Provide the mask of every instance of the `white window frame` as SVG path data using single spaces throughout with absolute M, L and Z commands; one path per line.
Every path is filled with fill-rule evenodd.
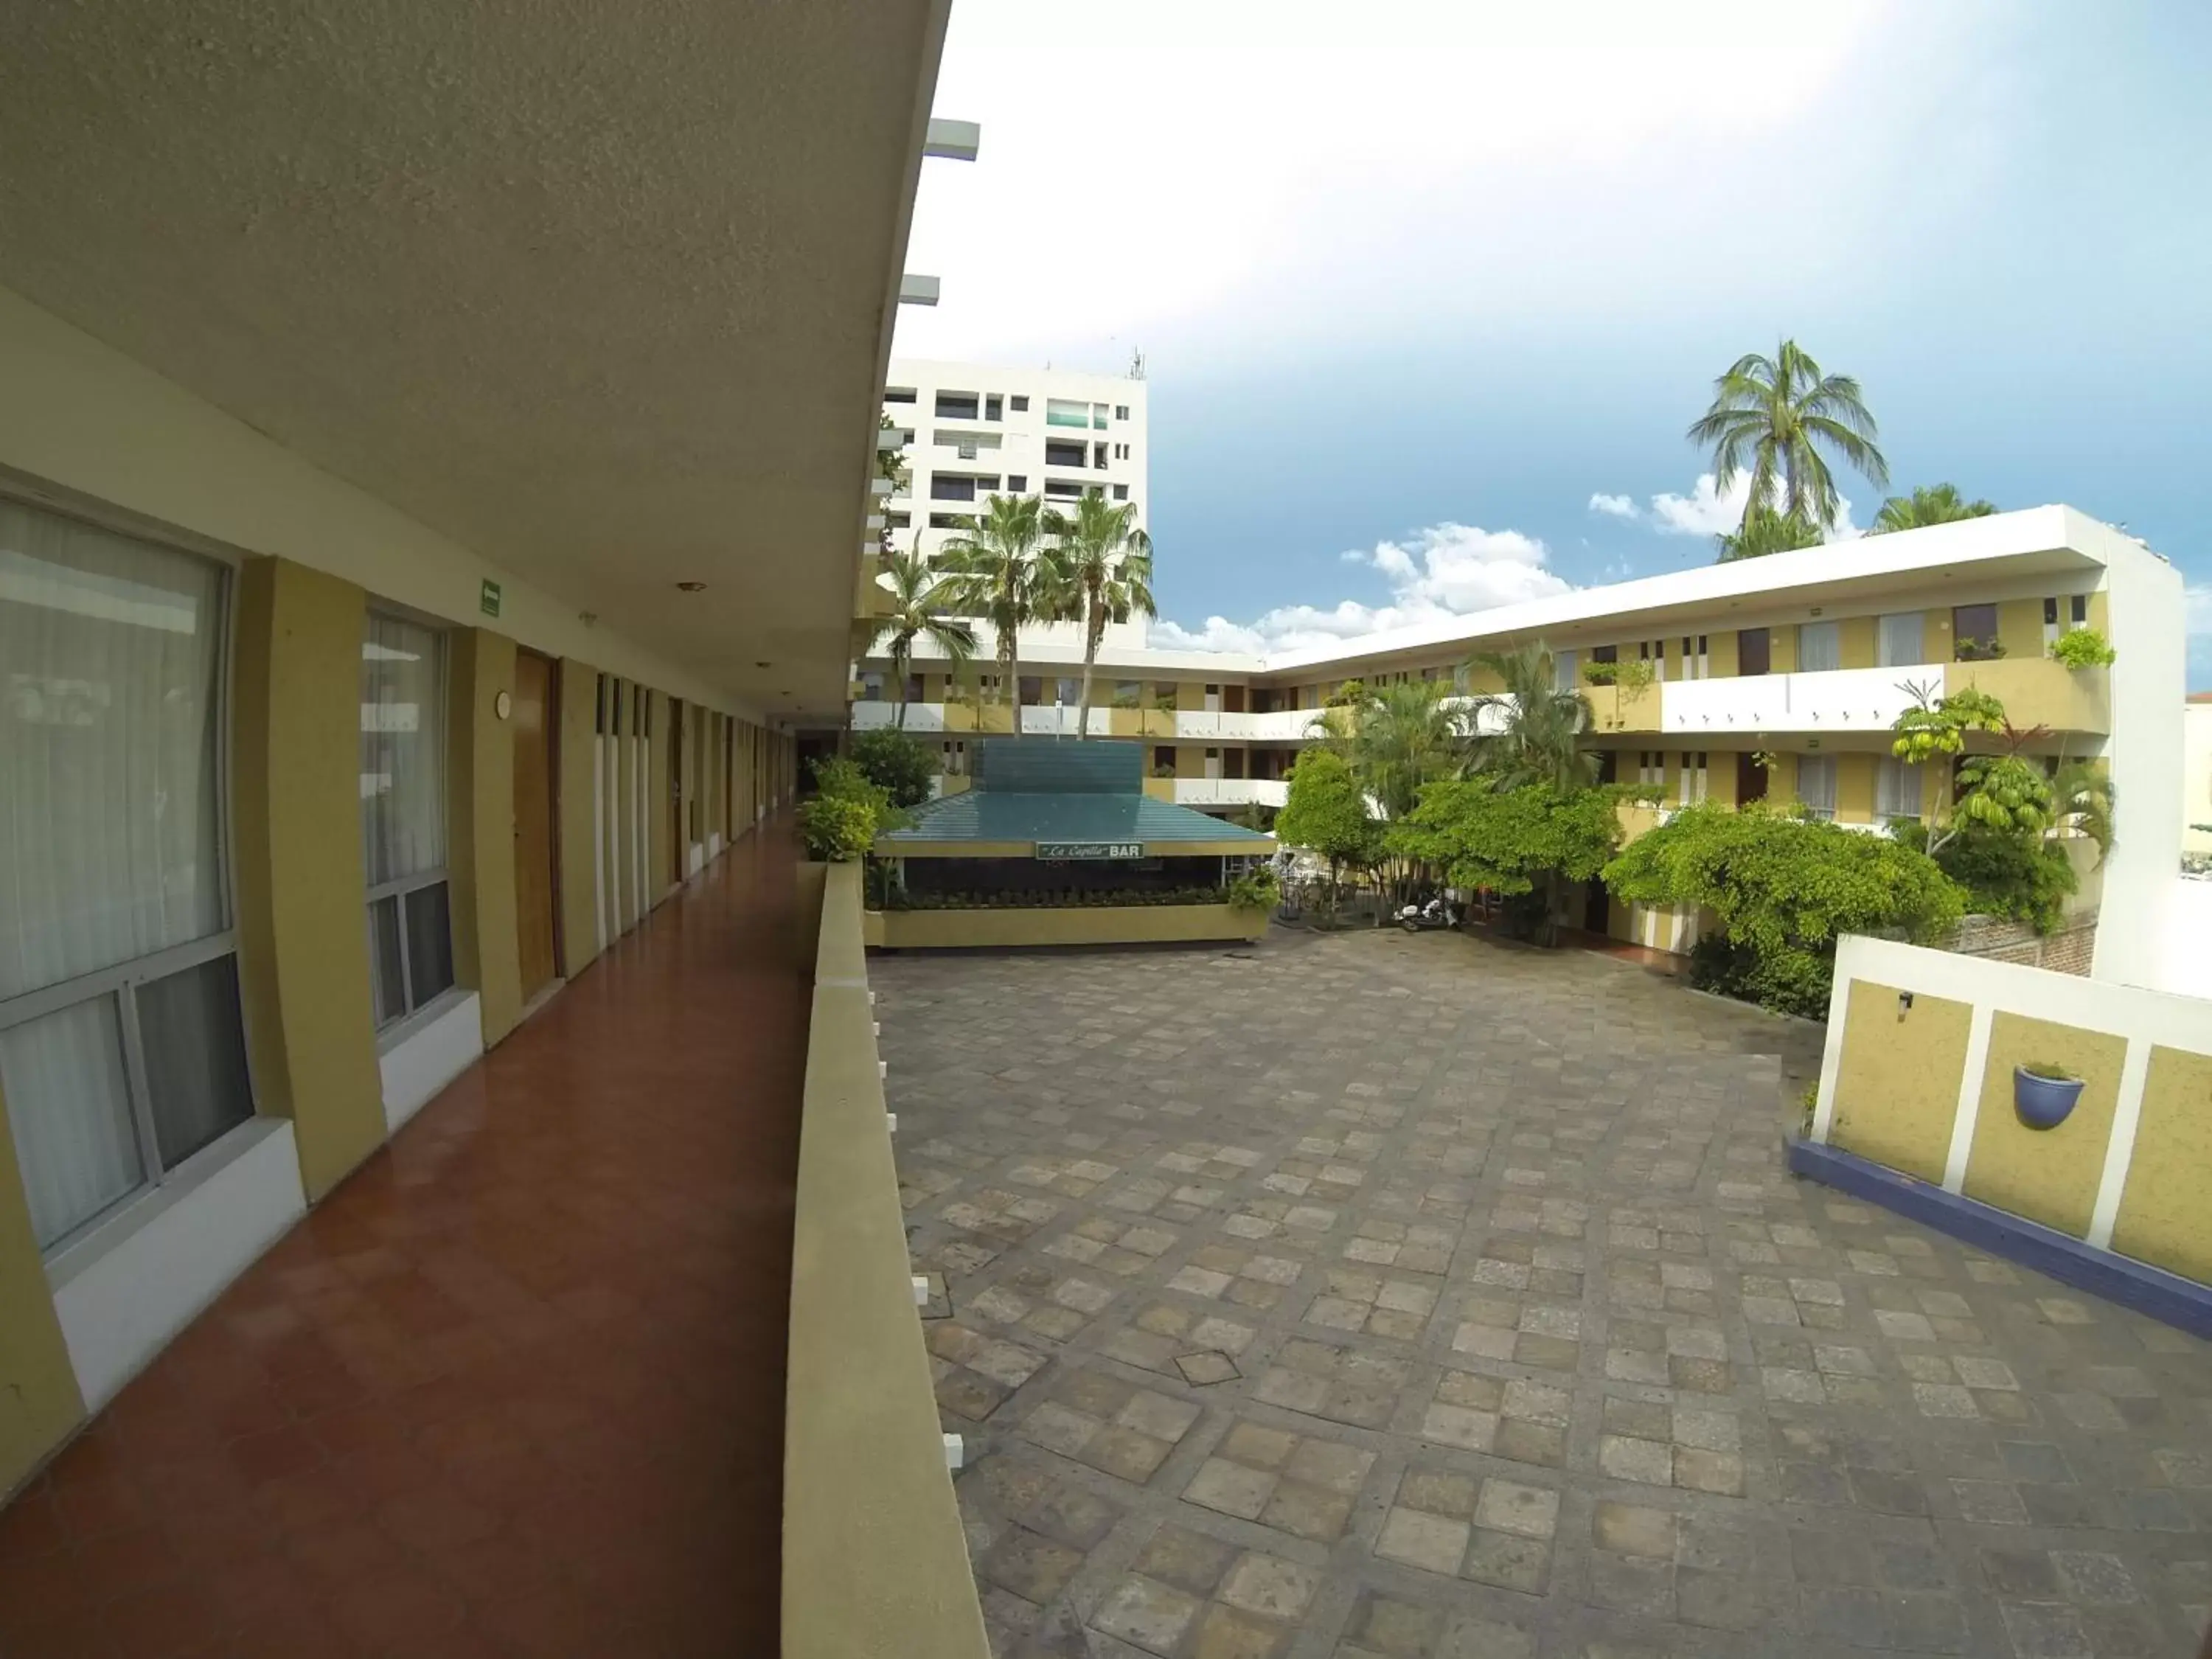
M 1929 659 L 1926 635 L 1926 613 L 1923 611 L 1881 614 L 1876 620 L 1876 666 L 1887 667 L 1924 665 Z M 1915 624 L 1917 647 L 1909 660 L 1899 659 L 1890 647 L 1891 623 L 1902 623 L 1910 618 Z
M 1878 757 L 1875 816 L 1882 822 L 1905 819 L 1918 821 L 1924 809 L 1925 783 L 1920 768 L 1893 757 Z M 1910 792 L 1914 800 L 1909 809 L 1898 808 L 1892 804 L 1899 790 Z
M 143 1173 L 140 1182 L 43 1247 L 41 1261 L 50 1266 L 158 1189 L 197 1170 L 228 1134 L 251 1122 L 259 1111 L 248 1013 L 238 963 L 235 836 L 232 782 L 237 605 L 245 553 L 223 544 L 0 466 L 0 499 L 215 564 L 222 571 L 222 599 L 217 613 L 216 696 L 216 887 L 222 927 L 207 935 L 0 1000 L 0 1032 L 105 997 L 115 998 L 131 1118 Z M 248 1112 L 242 1122 L 167 1167 L 161 1159 L 137 1002 L 139 988 L 228 956 L 240 993 L 240 1040 L 245 1064 Z M 0 1130 L 9 1133 L 4 1110 L 0 1110 Z
M 447 863 L 430 871 L 419 872 L 365 889 L 363 915 L 372 983 L 372 1017 L 374 1020 L 380 965 L 376 954 L 374 911 L 386 899 L 395 899 L 404 1009 L 374 1025 L 380 1051 L 389 1048 L 428 1018 L 434 1018 L 461 991 L 456 963 L 452 982 L 423 998 L 415 995 L 408 912 L 410 896 L 433 886 L 447 887 L 448 961 L 453 956 L 450 872 L 452 824 L 450 809 L 453 757 L 448 742 L 441 744 L 444 765 L 438 786 L 447 793 L 446 830 Z M 374 599 L 365 606 L 364 628 L 369 615 L 380 615 L 430 631 L 436 638 L 436 716 L 441 722 L 451 721 L 451 624 L 397 605 Z
M 1798 800 L 1819 817 L 1830 822 L 1836 820 L 1838 807 L 1838 769 L 1836 755 L 1801 754 L 1797 757 L 1796 792 Z M 1810 799 L 1805 790 L 1806 769 L 1808 764 L 1822 774 L 1826 780 L 1825 803 Z

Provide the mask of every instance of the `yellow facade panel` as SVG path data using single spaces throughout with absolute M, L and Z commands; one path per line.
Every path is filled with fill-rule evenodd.
M 2126 1047 L 2124 1038 L 1998 1011 L 1993 1017 L 1987 1063 L 1964 1187 L 1966 1195 L 2077 1237 L 2087 1234 L 2106 1154 Z M 2014 1068 L 2027 1063 L 2054 1064 L 2086 1080 L 2080 1100 L 2067 1120 L 2053 1130 L 2030 1129 L 2020 1121 L 2013 1104 Z
M 2156 1046 L 2151 1051 L 2140 1116 L 2112 1239 L 2114 1250 L 2202 1283 L 2212 1284 L 2212 1055 Z
M 1849 995 L 1841 1064 L 1837 1075 L 1829 1133 L 1830 1144 L 1933 1184 L 1942 1182 L 1952 1136 L 1972 1016 L 1971 1005 L 1919 994 L 1909 1010 L 1900 1010 L 1898 989 L 1868 981 L 1855 981 Z

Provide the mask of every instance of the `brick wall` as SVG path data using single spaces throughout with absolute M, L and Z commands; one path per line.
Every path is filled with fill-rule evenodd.
M 2087 976 L 2091 969 L 2098 912 L 2092 910 L 2069 916 L 2061 929 L 2048 935 L 2039 935 L 2024 924 L 1980 915 L 1967 916 L 1938 943 L 1938 947 L 1951 952 L 2040 967 L 2052 971 Z

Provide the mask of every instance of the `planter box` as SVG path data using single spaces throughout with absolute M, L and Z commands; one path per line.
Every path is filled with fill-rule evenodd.
M 869 911 L 864 917 L 864 938 L 870 949 L 930 949 L 1255 940 L 1268 925 L 1266 912 L 1239 912 L 1224 904 Z

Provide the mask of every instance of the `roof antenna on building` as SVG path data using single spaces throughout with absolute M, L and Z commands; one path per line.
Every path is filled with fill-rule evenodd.
M 1146 378 L 1146 362 L 1145 355 L 1140 348 L 1134 350 L 1127 375 L 1132 380 L 1143 381 Z

